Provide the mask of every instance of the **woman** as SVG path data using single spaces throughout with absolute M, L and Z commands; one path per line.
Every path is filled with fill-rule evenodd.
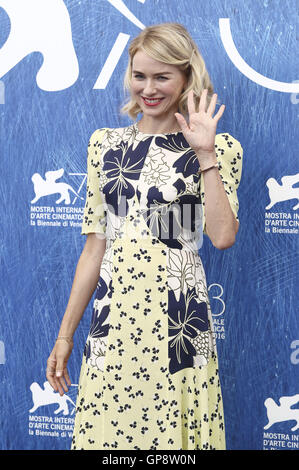
M 88 150 L 88 182 L 82 234 L 87 234 L 87 240 L 78 263 L 70 297 L 55 346 L 48 360 L 47 379 L 62 396 L 71 384 L 67 370 L 67 362 L 73 346 L 73 334 L 96 288 L 91 328 L 85 346 L 79 383 L 72 449 L 173 450 L 188 449 L 225 449 L 224 420 L 215 341 L 205 275 L 198 249 L 202 228 L 217 249 L 226 249 L 233 245 L 239 227 L 237 190 L 241 174 L 242 148 L 239 142 L 227 133 L 215 135 L 217 124 L 224 111 L 223 104 L 214 116 L 217 98 L 197 46 L 183 26 L 174 22 L 146 27 L 130 44 L 125 86 L 130 92 L 129 102 L 121 109 L 136 122 L 124 128 L 96 130 L 91 137 Z

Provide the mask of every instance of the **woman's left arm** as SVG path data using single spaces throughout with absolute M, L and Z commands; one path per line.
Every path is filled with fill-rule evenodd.
M 206 232 L 214 246 L 219 249 L 225 249 L 230 247 L 234 244 L 236 235 L 239 227 L 239 223 L 233 212 L 220 175 L 218 167 L 214 167 L 202 173 L 202 177 L 204 181 L 205 195 L 205 220 Z M 208 153 L 197 151 L 196 153 L 199 161 L 200 167 L 203 170 L 217 163 L 216 151 Z
M 215 92 L 207 108 L 207 97 L 208 89 L 203 89 L 199 103 L 198 111 L 195 110 L 195 105 L 193 95 L 193 89 L 188 92 L 188 105 L 189 123 L 187 123 L 184 117 L 179 113 L 175 113 L 175 116 L 187 141 L 196 154 L 202 171 L 217 162 L 215 147 L 215 142 L 217 125 L 224 112 L 225 106 L 223 103 L 214 117 L 217 95 Z M 205 195 L 205 221 L 206 231 L 214 246 L 220 249 L 224 249 L 233 245 L 235 241 L 235 237 L 238 230 L 239 224 L 231 208 L 218 168 L 215 167 L 203 172 L 202 175 L 204 181 Z

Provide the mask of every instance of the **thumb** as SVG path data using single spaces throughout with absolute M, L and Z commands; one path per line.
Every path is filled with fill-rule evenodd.
M 63 357 L 59 357 L 57 358 L 56 371 L 56 375 L 57 377 L 61 377 L 63 375 L 64 367 L 64 359 Z
M 62 377 L 63 371 L 63 369 L 59 369 L 59 366 L 57 366 L 56 373 L 56 377 Z
M 189 130 L 187 123 L 184 117 L 179 113 L 174 113 L 175 117 L 176 117 L 177 121 L 181 128 L 183 132 Z

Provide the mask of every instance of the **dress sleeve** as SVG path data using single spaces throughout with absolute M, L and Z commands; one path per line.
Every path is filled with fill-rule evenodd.
M 215 140 L 215 148 L 217 160 L 219 163 L 219 172 L 226 192 L 228 197 L 231 208 L 237 220 L 239 220 L 238 215 L 239 204 L 238 200 L 237 191 L 241 180 L 243 156 L 243 149 L 239 141 L 226 132 L 221 134 L 217 134 Z M 203 232 L 207 235 L 205 220 L 205 203 L 204 182 L 203 175 L 201 175 L 200 187 L 201 189 L 200 193 L 202 206 L 202 222 Z
M 88 145 L 87 158 L 87 180 L 86 199 L 83 216 L 83 220 L 81 230 L 81 235 L 86 235 L 90 233 L 95 233 L 106 234 L 106 210 L 105 212 L 102 196 L 100 190 L 100 180 L 102 164 L 100 157 L 101 155 L 101 148 L 106 128 L 98 129 L 91 135 Z

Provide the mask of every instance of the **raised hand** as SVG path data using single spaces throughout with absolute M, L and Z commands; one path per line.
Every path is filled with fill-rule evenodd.
M 225 107 L 223 103 L 214 117 L 213 118 L 218 94 L 214 93 L 209 105 L 207 109 L 207 96 L 208 90 L 204 89 L 201 95 L 200 99 L 198 112 L 195 111 L 194 95 L 193 90 L 190 90 L 188 94 L 188 100 L 189 126 L 188 124 L 183 116 L 179 113 L 175 113 L 176 119 L 180 126 L 184 136 L 192 149 L 198 154 L 205 155 L 209 155 L 215 151 L 215 140 L 217 124 L 219 120 L 222 117 Z

